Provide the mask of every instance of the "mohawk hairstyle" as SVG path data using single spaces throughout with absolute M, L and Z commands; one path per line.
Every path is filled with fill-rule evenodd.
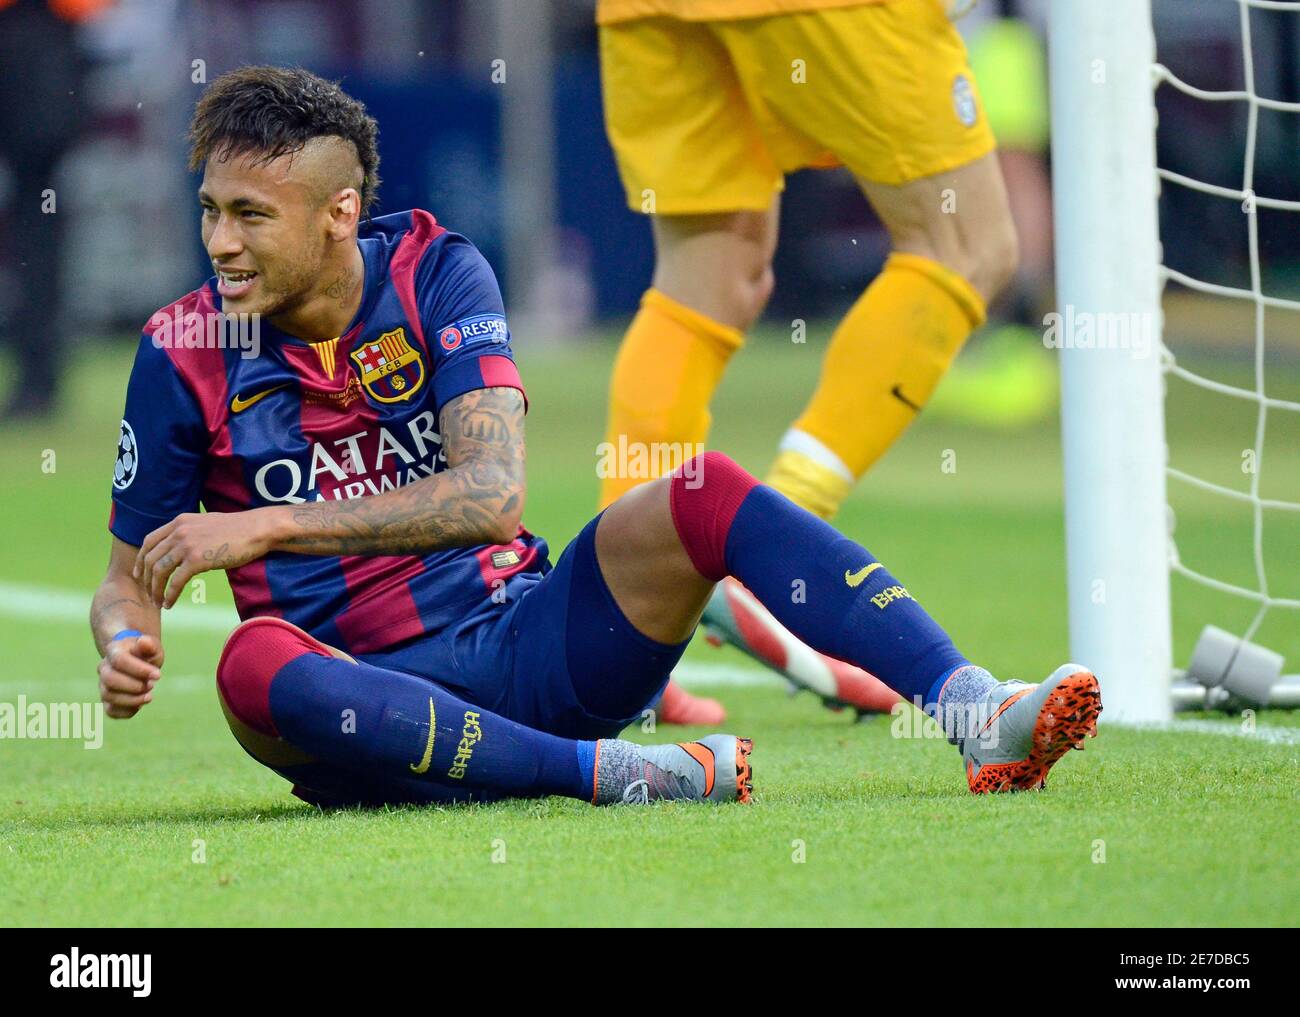
M 346 94 L 339 85 L 299 68 L 286 69 L 268 66 L 248 66 L 223 75 L 213 82 L 198 101 L 189 129 L 189 168 L 196 172 L 210 158 L 225 159 L 237 154 L 251 154 L 261 163 L 300 151 L 313 138 L 335 136 L 353 144 L 362 166 L 361 213 L 367 216 L 379 187 L 377 138 L 378 126 L 359 101 Z

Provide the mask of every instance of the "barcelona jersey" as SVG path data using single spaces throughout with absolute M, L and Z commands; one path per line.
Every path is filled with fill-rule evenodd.
M 443 405 L 469 391 L 486 387 L 521 387 L 496 279 L 484 258 L 464 237 L 446 230 L 426 211 L 413 210 L 368 221 L 358 231 L 366 278 L 360 307 L 343 336 L 311 342 L 280 332 L 265 320 L 232 326 L 210 327 L 221 318 L 215 278 L 152 317 L 142 336 L 131 375 L 114 470 L 110 531 L 132 546 L 182 512 L 225 511 L 378 495 L 446 469 L 437 422 Z M 376 652 L 443 628 L 483 603 L 512 575 L 549 570 L 546 543 L 522 529 L 509 545 L 446 549 L 419 556 L 313 556 L 279 552 L 227 572 L 241 618 L 272 615 L 298 625 L 322 641 L 354 653 Z

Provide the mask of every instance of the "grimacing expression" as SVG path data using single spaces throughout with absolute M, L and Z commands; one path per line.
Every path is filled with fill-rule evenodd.
M 309 300 L 324 283 L 321 278 L 329 242 L 327 233 L 330 223 L 327 196 L 323 196 L 312 171 L 310 154 L 306 150 L 262 163 L 248 153 L 207 160 L 199 196 L 202 212 L 201 235 L 218 280 L 223 310 L 229 313 L 257 313 L 269 317 L 290 313 Z

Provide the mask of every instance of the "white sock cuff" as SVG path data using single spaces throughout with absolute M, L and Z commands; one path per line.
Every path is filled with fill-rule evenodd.
M 814 462 L 836 473 L 852 485 L 857 479 L 847 465 L 828 447 L 813 436 L 792 427 L 785 434 L 779 444 L 779 451 L 793 451 L 803 455 Z

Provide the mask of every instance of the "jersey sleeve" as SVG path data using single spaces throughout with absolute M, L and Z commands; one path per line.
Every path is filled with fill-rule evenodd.
M 125 543 L 139 546 L 150 532 L 182 513 L 198 511 L 208 437 L 199 405 L 164 349 L 156 347 L 147 333 L 141 340 L 128 385 L 126 406 L 119 435 L 112 484 L 112 508 L 108 529 Z
M 433 388 L 437 414 L 451 399 L 478 388 L 509 387 L 525 392 L 515 363 L 501 295 L 494 273 L 484 257 L 468 240 L 453 234 L 440 243 L 434 243 L 426 253 L 416 273 L 417 300 L 433 366 Z

